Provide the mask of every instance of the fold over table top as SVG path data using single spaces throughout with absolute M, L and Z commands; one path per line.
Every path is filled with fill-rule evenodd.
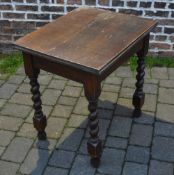
M 18 49 L 25 51 L 34 55 L 38 55 L 46 58 L 58 63 L 62 63 L 66 65 L 73 66 L 80 69 L 85 69 L 85 71 L 94 72 L 102 70 L 114 61 L 116 61 L 120 54 L 129 46 L 135 43 L 140 39 L 144 37 L 148 33 L 149 33 L 156 24 L 154 20 L 144 19 L 131 15 L 127 15 L 94 8 L 80 8 L 71 12 L 66 15 L 61 17 L 39 29 L 19 39 L 15 44 Z

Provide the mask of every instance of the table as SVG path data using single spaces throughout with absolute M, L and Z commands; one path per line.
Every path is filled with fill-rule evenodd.
M 16 47 L 23 52 L 24 65 L 26 74 L 29 78 L 31 87 L 33 106 L 35 110 L 33 121 L 34 126 L 38 132 L 38 138 L 42 140 L 46 140 L 45 128 L 47 124 L 46 118 L 42 111 L 42 104 L 40 96 L 39 85 L 37 80 L 40 69 L 56 74 L 83 84 L 85 95 L 89 103 L 88 107 L 89 111 L 89 119 L 90 137 L 87 144 L 88 152 L 91 157 L 91 165 L 98 168 L 100 162 L 100 158 L 102 153 L 102 143 L 98 136 L 99 130 L 99 122 L 97 112 L 97 104 L 98 98 L 101 92 L 101 81 L 105 79 L 110 74 L 126 61 L 130 58 L 129 57 L 136 53 L 138 57 L 137 77 L 136 88 L 133 97 L 133 104 L 135 108 L 133 114 L 134 118 L 141 115 L 141 108 L 144 102 L 145 96 L 143 91 L 144 75 L 145 75 L 144 68 L 144 59 L 148 51 L 149 41 L 149 32 L 156 26 L 157 22 L 152 20 L 142 19 L 135 16 L 116 13 L 106 10 L 84 7 L 86 8 L 79 8 L 33 32 L 19 39 L 15 44 Z

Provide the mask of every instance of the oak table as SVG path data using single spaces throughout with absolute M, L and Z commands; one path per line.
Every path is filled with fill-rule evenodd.
M 110 11 L 92 8 L 79 8 L 33 32 L 21 38 L 15 43 L 15 47 L 22 51 L 23 55 L 25 71 L 30 80 L 32 96 L 35 111 L 33 119 L 34 126 L 38 132 L 38 138 L 42 140 L 46 139 L 45 128 L 47 124 L 46 118 L 42 111 L 39 84 L 37 80 L 40 69 L 56 74 L 81 83 L 84 85 L 84 89 L 85 95 L 89 103 L 88 108 L 90 112 L 89 119 L 90 137 L 87 144 L 88 152 L 91 157 L 91 164 L 96 168 L 99 164 L 102 151 L 102 143 L 98 136 L 99 130 L 99 122 L 97 114 L 97 104 L 98 98 L 101 92 L 101 81 L 104 79 L 126 61 L 127 61 L 130 56 L 136 53 L 138 57 L 138 60 L 136 89 L 133 96 L 133 104 L 135 108 L 133 116 L 137 117 L 141 115 L 141 108 L 144 102 L 145 95 L 143 91 L 144 75 L 144 58 L 148 51 L 149 39 L 149 33 L 156 25 L 155 21 L 146 19 L 142 19 L 135 16 L 116 13 Z

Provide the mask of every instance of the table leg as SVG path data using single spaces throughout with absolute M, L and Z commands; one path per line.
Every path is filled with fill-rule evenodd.
M 38 76 L 38 72 L 34 77 L 29 77 L 30 81 L 31 89 L 32 94 L 33 94 L 32 98 L 33 104 L 34 102 L 33 107 L 35 111 L 34 113 L 33 122 L 34 126 L 38 132 L 38 139 L 40 140 L 44 140 L 46 139 L 46 135 L 45 128 L 47 124 L 46 116 L 43 114 L 42 109 L 42 103 L 41 101 L 39 87 L 40 87 L 38 82 L 37 80 Z
M 137 73 L 136 77 L 137 81 L 135 85 L 136 87 L 136 89 L 133 96 L 133 104 L 135 108 L 133 114 L 134 117 L 139 117 L 141 114 L 141 107 L 143 106 L 145 97 L 145 93 L 143 92 L 144 76 L 145 75 L 144 68 L 145 68 L 144 61 L 144 57 L 139 57 L 138 55 L 138 62 L 137 60 L 138 65 L 137 69 Z
M 46 118 L 42 111 L 42 103 L 41 101 L 39 87 L 40 87 L 38 81 L 37 81 L 40 70 L 37 68 L 35 68 L 32 55 L 31 55 L 24 53 L 23 52 L 23 56 L 25 71 L 26 75 L 28 76 L 30 80 L 31 90 L 32 95 L 33 107 L 35 111 L 34 112 L 33 122 L 34 126 L 38 132 L 38 139 L 41 140 L 45 140 L 46 138 L 45 127 L 46 129 L 47 122 Z
M 91 165 L 96 168 L 98 167 L 100 163 L 100 159 L 102 152 L 102 143 L 98 136 L 99 130 L 99 123 L 97 111 L 97 106 L 98 98 L 101 92 L 100 84 L 96 85 L 98 84 L 94 82 L 95 83 L 89 83 L 88 85 L 84 86 L 86 98 L 87 98 L 89 103 L 88 108 L 90 113 L 89 116 L 89 131 L 90 137 L 88 140 L 87 145 L 88 153 L 90 154 L 91 158 Z
M 141 115 L 141 111 L 142 113 L 141 109 L 144 103 L 145 97 L 145 93 L 143 91 L 144 80 L 145 70 L 144 72 L 145 67 L 144 60 L 146 55 L 148 51 L 149 41 L 149 35 L 147 35 L 144 39 L 143 46 L 141 50 L 137 52 L 138 59 L 137 64 L 138 64 L 137 68 L 137 72 L 136 79 L 137 81 L 135 85 L 136 87 L 136 89 L 133 96 L 133 102 L 132 102 L 135 108 L 133 113 L 133 117 L 140 117 Z

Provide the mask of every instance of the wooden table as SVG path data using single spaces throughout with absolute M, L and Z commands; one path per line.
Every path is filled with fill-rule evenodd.
M 39 89 L 39 84 L 37 80 L 40 69 L 59 75 L 78 82 L 83 83 L 85 95 L 89 103 L 88 108 L 90 112 L 89 119 L 90 137 L 87 144 L 88 152 L 91 156 L 91 163 L 95 168 L 99 165 L 102 149 L 102 143 L 98 136 L 99 129 L 98 125 L 99 123 L 97 113 L 97 104 L 98 98 L 101 92 L 101 81 L 105 79 L 110 74 L 126 61 L 127 61 L 129 57 L 136 53 L 138 57 L 138 61 L 136 89 L 133 98 L 133 104 L 135 108 L 133 116 L 138 117 L 141 113 L 141 108 L 144 102 L 145 95 L 143 91 L 144 75 L 144 58 L 148 51 L 149 39 L 149 32 L 156 26 L 156 22 L 152 20 L 142 19 L 132 15 L 126 15 L 93 8 L 79 8 L 58 19 L 31 33 L 18 40 L 14 45 L 23 52 L 25 71 L 30 80 L 32 96 L 35 111 L 33 119 L 34 126 L 38 132 L 38 138 L 42 140 L 46 139 L 45 128 L 47 124 L 46 118 L 42 111 L 40 94 Z

